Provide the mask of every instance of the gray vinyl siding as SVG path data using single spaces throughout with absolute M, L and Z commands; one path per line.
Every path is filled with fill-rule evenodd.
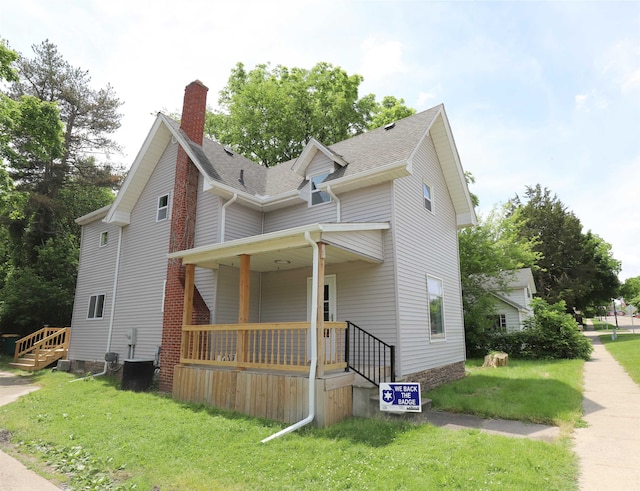
M 392 344 L 397 344 L 397 315 L 395 289 L 394 249 L 391 231 L 383 231 L 384 262 L 375 264 L 359 261 L 337 264 L 327 264 L 326 275 L 336 275 L 337 305 L 337 320 L 343 321 L 349 320 L 375 335 Z M 262 278 L 262 322 L 307 321 L 307 280 L 312 274 L 311 268 L 302 268 L 297 270 L 263 273 Z M 356 222 L 389 222 L 391 218 L 391 184 L 386 183 L 377 186 L 348 193 L 341 197 L 343 212 L 343 221 Z
M 527 298 L 525 292 L 524 288 L 519 288 L 517 289 L 512 289 L 505 292 L 501 294 L 513 302 L 524 307 L 528 307 L 531 298 Z
M 194 242 L 194 247 L 216 243 L 219 241 L 220 213 L 220 209 L 223 204 L 221 198 L 203 190 L 203 176 L 199 175 L 196 217 L 196 226 Z
M 215 320 L 215 324 L 237 324 L 239 311 L 239 268 L 221 265 L 217 273 L 218 284 L 216 297 Z M 260 322 L 260 274 L 256 272 L 251 272 L 250 281 L 250 293 L 249 322 Z
M 306 176 L 310 177 L 326 173 L 330 173 L 334 171 L 336 167 L 336 165 L 333 160 L 320 151 L 317 151 L 316 154 L 308 165 L 305 171 Z
M 264 217 L 264 232 L 267 233 L 296 227 L 316 223 L 329 223 L 337 221 L 336 202 L 330 202 L 313 206 L 303 203 L 266 213 Z
M 220 221 L 220 210 L 223 203 L 220 197 L 214 195 L 203 190 L 203 182 L 204 178 L 201 174 L 199 178 L 196 217 L 196 227 L 194 241 L 194 246 L 197 247 L 210 244 L 217 243 L 219 239 Z M 210 311 L 212 320 L 216 318 L 214 313 L 216 301 L 217 271 L 200 268 L 196 268 L 195 275 L 195 284 L 202 297 Z
M 131 213 L 131 223 L 124 228 L 122 251 L 112 345 L 112 350 L 120 353 L 121 359 L 129 356 L 126 334 L 129 328 L 137 328 L 136 358 L 153 359 L 161 342 L 163 314 L 162 309 L 164 282 L 166 277 L 167 257 L 169 242 L 170 219 L 156 222 L 157 197 L 166 194 L 170 194 L 170 211 L 173 204 L 173 188 L 177 150 L 177 144 L 170 144 L 164 152 Z
M 226 242 L 237 239 L 258 235 L 262 233 L 262 212 L 248 208 L 236 202 L 228 206 L 226 210 L 226 215 L 225 234 L 224 241 Z
M 359 189 L 346 193 L 340 195 L 341 207 L 341 220 L 344 222 L 390 222 L 392 218 L 391 207 L 392 209 L 392 183 L 388 182 L 365 188 Z
M 74 360 L 97 361 L 104 361 L 104 355 L 106 351 L 111 309 L 113 299 L 112 290 L 118 244 L 119 226 L 106 224 L 99 219 L 89 224 L 83 225 L 82 229 L 78 276 L 74 300 L 69 358 Z M 105 301 L 102 319 L 87 319 L 90 296 L 105 293 Z M 100 236 L 103 231 L 108 231 L 108 244 L 102 248 L 99 244 Z
M 496 298 L 496 314 L 504 314 L 506 319 L 507 331 L 512 332 L 521 330 L 522 328 L 521 320 L 519 311 L 512 306 Z
M 301 268 L 292 270 L 277 272 L 262 273 L 262 309 L 261 322 L 307 322 L 307 279 L 312 273 L 311 268 Z
M 401 376 L 465 360 L 465 354 L 456 219 L 454 210 L 431 137 L 427 137 L 419 146 L 413 158 L 413 175 L 394 180 L 394 228 L 397 263 L 399 320 L 401 343 L 399 356 Z M 443 280 L 445 339 L 431 340 L 430 335 L 426 279 L 427 274 Z M 431 185 L 433 212 L 426 210 L 423 204 L 422 184 L 424 180 Z

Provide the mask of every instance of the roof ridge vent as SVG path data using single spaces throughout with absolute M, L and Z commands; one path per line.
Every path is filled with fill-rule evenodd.
M 395 122 L 391 122 L 393 123 L 389 123 L 384 126 L 385 131 L 389 130 L 394 128 L 396 124 Z

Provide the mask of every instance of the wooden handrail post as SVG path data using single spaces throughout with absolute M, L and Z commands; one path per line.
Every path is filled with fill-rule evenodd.
M 240 256 L 239 300 L 238 324 L 245 324 L 249 322 L 250 290 L 250 255 L 244 254 Z M 244 369 L 241 364 L 247 361 L 248 353 L 248 336 L 245 330 L 240 330 L 237 334 L 237 350 L 236 357 L 239 369 Z
M 195 285 L 195 264 L 186 264 L 185 267 L 184 303 L 183 310 L 183 315 L 182 326 L 191 325 L 193 316 L 193 305 Z M 181 330 L 181 350 L 180 357 L 184 357 L 188 344 L 188 340 L 183 330 Z

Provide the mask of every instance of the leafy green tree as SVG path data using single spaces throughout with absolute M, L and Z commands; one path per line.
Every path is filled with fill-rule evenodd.
M 617 285 L 617 275 L 621 264 L 612 257 L 610 246 L 597 236 L 591 233 L 583 234 L 581 221 L 554 195 L 547 189 L 538 184 L 534 187 L 527 187 L 524 201 L 517 196 L 509 202 L 510 214 L 517 224 L 518 232 L 523 239 L 535 241 L 534 251 L 540 254 L 534 274 L 538 295 L 552 305 L 563 300 L 571 311 L 575 309 L 583 310 L 590 305 L 614 296 Z
M 310 69 L 290 68 L 279 65 L 274 68 L 267 64 L 257 65 L 253 70 L 247 70 L 241 62 L 232 70 L 226 86 L 220 93 L 218 103 L 221 109 L 207 114 L 205 133 L 249 158 L 266 166 L 271 166 L 297 157 L 306 143 L 313 137 L 327 146 L 387 122 L 392 117 L 412 114 L 412 110 L 405 107 L 402 100 L 387 97 L 379 105 L 372 94 L 359 98 L 358 89 L 363 79 L 360 75 L 349 75 L 341 68 L 322 62 Z
M 589 230 L 583 237 L 582 245 L 583 247 L 583 262 L 582 266 L 579 270 L 579 274 L 582 279 L 589 282 L 589 287 L 582 299 L 583 308 L 594 307 L 612 297 L 617 297 L 619 292 L 620 284 L 618 276 L 621 269 L 621 262 L 613 257 L 612 246 L 599 236 L 593 233 Z
M 17 81 L 17 75 L 15 70 L 12 65 L 16 61 L 18 57 L 17 53 L 8 47 L 6 40 L 0 39 L 0 81 Z
M 640 310 L 640 276 L 636 276 L 638 277 L 627 278 L 620 288 L 620 293 L 625 300 L 626 303 L 632 305 Z
M 0 330 L 18 331 L 25 334 L 47 324 L 69 325 L 77 267 L 80 229 L 73 219 L 113 201 L 113 191 L 122 176 L 107 163 L 97 162 L 93 153 L 117 151 L 117 145 L 107 136 L 119 126 L 118 101 L 109 89 L 91 90 L 87 72 L 73 67 L 62 58 L 53 44 L 47 41 L 33 48 L 37 56 L 31 60 L 16 54 L 0 43 L 0 73 L 12 83 L 8 91 L 0 94 L 0 245 Z
M 108 156 L 120 150 L 118 144 L 110 137 L 120 126 L 121 115 L 118 111 L 122 103 L 116 96 L 112 87 L 108 85 L 100 89 L 91 88 L 91 78 L 86 70 L 73 66 L 63 58 L 54 44 L 46 40 L 38 45 L 32 45 L 35 57 L 29 58 L 21 55 L 15 64 L 20 78 L 11 86 L 10 95 L 16 99 L 23 95 L 30 95 L 46 102 L 54 102 L 59 105 L 60 117 L 64 125 L 64 152 L 58 163 L 61 167 L 72 166 L 64 170 L 68 173 L 80 172 L 82 165 L 88 155 L 98 152 Z M 103 163 L 107 170 L 111 170 L 107 164 Z
M 415 109 L 409 108 L 405 105 L 404 99 L 398 99 L 393 96 L 385 96 L 379 106 L 373 110 L 373 114 L 368 125 L 368 129 L 374 129 L 415 114 Z
M 525 267 L 532 267 L 539 258 L 539 254 L 534 251 L 535 241 L 525 240 L 519 235 L 514 220 L 506 215 L 506 208 L 492 210 L 491 214 L 483 220 L 481 217 L 477 226 L 460 230 L 458 234 L 466 343 L 468 356 L 484 355 L 487 336 L 493 330 L 495 307 L 495 301 L 492 292 L 500 292 L 505 290 L 513 274 L 513 270 Z

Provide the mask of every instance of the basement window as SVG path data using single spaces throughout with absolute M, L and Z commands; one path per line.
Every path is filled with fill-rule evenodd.
M 88 313 L 87 319 L 102 319 L 103 315 L 105 299 L 105 294 L 99 294 L 97 295 L 93 295 L 90 297 Z
M 168 219 L 169 201 L 169 194 L 158 197 L 157 218 L 156 222 L 162 221 Z

